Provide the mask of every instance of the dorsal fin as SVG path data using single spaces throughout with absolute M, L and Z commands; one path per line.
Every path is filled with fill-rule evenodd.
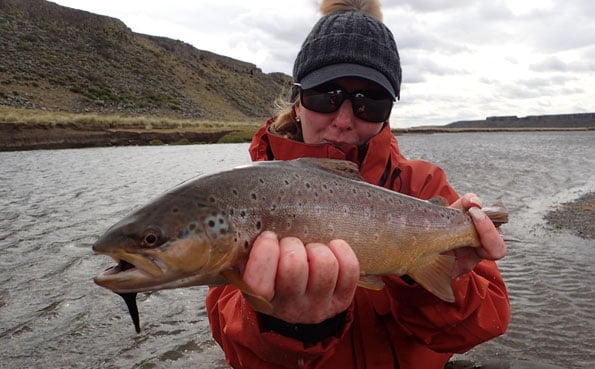
M 321 158 L 302 158 L 294 160 L 305 165 L 318 167 L 318 168 L 332 172 L 343 177 L 351 179 L 365 182 L 364 178 L 360 174 L 358 166 L 354 163 L 350 161 L 344 160 Z

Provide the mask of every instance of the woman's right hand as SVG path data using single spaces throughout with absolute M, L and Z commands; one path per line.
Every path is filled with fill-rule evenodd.
M 271 315 L 289 323 L 317 324 L 346 310 L 352 302 L 360 275 L 358 259 L 349 245 L 344 240 L 332 240 L 328 244 L 314 243 L 304 245 L 302 241 L 294 237 L 278 238 L 274 232 L 265 231 L 254 242 L 243 276 L 244 282 L 257 294 L 271 302 L 273 309 Z M 250 296 L 246 299 L 250 304 Z M 258 310 L 255 303 L 253 307 Z

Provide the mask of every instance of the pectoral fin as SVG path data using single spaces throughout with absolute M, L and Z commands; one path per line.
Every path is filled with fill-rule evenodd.
M 244 295 L 248 297 L 252 306 L 258 311 L 265 314 L 271 314 L 273 310 L 271 303 L 263 297 L 259 295 L 255 292 L 245 283 L 241 277 L 240 273 L 236 270 L 231 269 L 221 272 L 221 273 L 226 280 L 231 284 L 238 288 Z
M 450 302 L 456 302 L 452 288 L 450 272 L 452 270 L 455 257 L 451 255 L 444 255 L 440 254 L 432 262 L 412 271 L 408 273 L 417 283 L 436 296 L 445 301 Z

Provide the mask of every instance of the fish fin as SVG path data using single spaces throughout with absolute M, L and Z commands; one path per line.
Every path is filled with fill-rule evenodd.
M 131 317 L 137 334 L 141 332 L 140 324 L 138 306 L 137 308 L 136 299 L 137 293 L 119 293 L 115 292 L 124 299 Z
M 376 290 L 381 290 L 385 287 L 384 283 L 380 277 L 381 276 L 373 275 L 362 275 L 359 280 L 358 285 L 359 286 L 367 289 Z
M 486 214 L 496 227 L 497 227 L 508 222 L 508 209 L 504 206 L 502 202 L 498 202 L 488 207 L 483 207 L 482 210 Z
M 343 177 L 355 180 L 362 181 L 366 181 L 360 174 L 358 166 L 353 162 L 347 160 L 343 160 L 323 158 L 301 158 L 297 161 L 308 163 L 324 170 L 327 170 L 332 172 Z
M 432 262 L 408 273 L 417 283 L 436 296 L 443 300 L 451 303 L 455 301 L 454 294 L 452 289 L 450 273 L 452 269 L 455 259 L 455 257 L 451 255 L 444 255 L 440 254 Z
M 231 284 L 238 288 L 242 293 L 250 298 L 250 303 L 255 309 L 265 314 L 271 314 L 273 310 L 272 304 L 267 300 L 263 297 L 259 295 L 250 288 L 243 280 L 238 270 L 230 269 L 221 272 L 222 276 Z
M 427 201 L 432 204 L 441 206 L 448 207 L 449 205 L 449 203 L 447 199 L 441 196 L 437 196 L 427 200 Z

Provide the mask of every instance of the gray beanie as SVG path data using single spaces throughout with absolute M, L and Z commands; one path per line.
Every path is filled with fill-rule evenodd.
M 400 87 L 402 75 L 399 56 L 396 43 L 391 32 L 383 23 L 366 13 L 355 11 L 338 11 L 323 16 L 315 25 L 305 40 L 295 61 L 293 71 L 294 82 L 299 83 L 303 89 L 311 88 L 337 78 L 350 76 L 361 77 L 375 82 L 382 86 L 395 98 L 400 98 Z M 298 90 L 294 88 L 292 98 L 297 96 Z

